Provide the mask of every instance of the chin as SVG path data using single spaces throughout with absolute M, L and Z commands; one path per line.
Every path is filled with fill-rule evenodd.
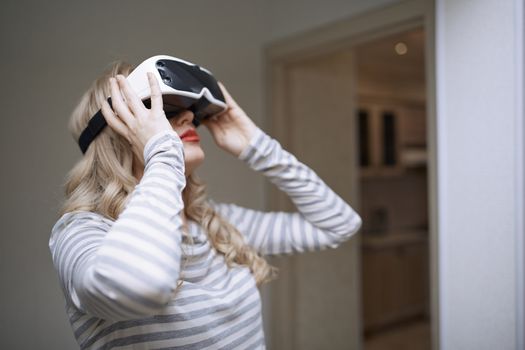
M 201 165 L 204 160 L 205 156 L 203 151 L 199 148 L 198 150 L 194 149 L 190 150 L 185 150 L 185 175 L 188 176 L 199 166 Z

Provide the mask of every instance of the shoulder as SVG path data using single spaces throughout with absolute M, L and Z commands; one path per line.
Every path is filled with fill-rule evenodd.
M 64 214 L 56 221 L 52 228 L 49 243 L 50 248 L 53 249 L 58 239 L 63 239 L 69 234 L 86 227 L 91 227 L 96 230 L 102 230 L 106 231 L 113 221 L 99 213 L 88 211 L 72 211 Z
M 106 224 L 111 224 L 112 220 L 102 215 L 102 214 L 90 211 L 72 211 L 64 214 L 57 220 L 52 229 L 52 232 L 56 232 L 61 230 L 73 224 L 76 224 L 84 222 L 88 222 Z

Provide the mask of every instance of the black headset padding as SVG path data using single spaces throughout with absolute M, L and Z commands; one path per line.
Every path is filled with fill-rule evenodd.
M 189 85 L 191 87 L 203 86 L 208 87 L 213 96 L 225 103 L 225 99 L 215 78 L 204 71 L 197 65 L 187 64 L 170 60 L 161 59 L 156 62 L 157 69 L 163 81 L 163 83 L 177 90 L 181 90 L 183 88 L 177 84 L 181 81 L 185 82 L 185 87 Z M 87 126 L 80 135 L 78 143 L 84 155 L 89 145 L 104 128 L 107 124 L 101 110 L 98 110 L 96 114 L 90 119 Z M 189 108 L 196 115 L 192 122 L 197 128 L 200 124 L 200 120 L 204 118 L 206 114 L 197 111 L 204 111 L 207 106 L 212 103 L 203 96 Z M 167 65 L 174 67 L 166 71 L 162 68 Z M 170 70 L 176 71 L 179 77 L 172 75 Z M 106 99 L 112 108 L 111 98 Z M 164 78 L 169 77 L 169 80 Z

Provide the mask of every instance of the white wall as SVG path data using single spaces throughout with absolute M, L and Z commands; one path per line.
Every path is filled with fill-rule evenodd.
M 72 2 L 67 1 L 5 0 L 0 11 L 1 76 L 4 83 L 0 85 L 2 116 L 0 120 L 0 145 L 2 161 L 0 188 L 0 208 L 2 227 L 0 238 L 0 298 L 1 302 L 0 347 L 16 349 L 71 349 L 76 348 L 63 306 L 63 300 L 47 245 L 51 228 L 56 220 L 56 210 L 62 195 L 61 187 L 65 174 L 81 156 L 80 150 L 65 128 L 69 114 L 82 93 L 110 61 L 120 58 L 136 63 L 153 54 L 164 53 L 192 60 L 210 69 L 223 81 L 234 97 L 259 126 L 264 127 L 262 49 L 269 41 L 387 3 L 393 0 L 355 1 L 270 1 L 259 0 L 191 1 L 148 1 L 128 0 Z M 202 128 L 203 145 L 207 158 L 203 166 L 196 171 L 208 182 L 210 194 L 219 200 L 227 200 L 258 209 L 264 208 L 264 179 L 230 156 L 218 150 L 206 131 Z
M 437 0 L 437 87 L 439 232 L 441 349 L 523 349 L 523 281 L 523 119 L 523 6 L 520 0 L 499 1 Z
M 275 40 L 327 24 L 334 21 L 345 19 L 353 15 L 367 11 L 393 3 L 400 2 L 395 0 L 331 0 L 288 0 L 284 1 L 276 0 L 269 0 L 267 3 L 267 19 L 266 39 Z

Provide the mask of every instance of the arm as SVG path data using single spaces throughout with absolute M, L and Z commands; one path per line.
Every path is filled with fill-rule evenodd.
M 237 227 L 245 237 L 248 244 L 264 255 L 289 254 L 297 252 L 311 251 L 337 247 L 358 231 L 362 224 L 360 216 L 340 197 L 334 192 L 307 166 L 299 161 L 291 154 L 282 148 L 279 143 L 258 128 L 248 145 L 238 157 L 253 169 L 264 174 L 270 181 L 287 194 L 296 206 L 299 211 L 294 213 L 280 212 L 263 212 L 241 207 L 232 203 L 219 203 L 210 199 L 210 204 L 224 217 Z
M 168 303 L 180 274 L 182 210 L 183 204 L 181 193 L 186 184 L 184 172 L 184 153 L 181 139 L 173 130 L 165 130 L 154 135 L 147 143 L 144 149 L 145 168 L 143 177 L 132 193 L 126 207 L 112 225 L 107 224 L 99 214 L 86 212 L 80 215 L 75 212 L 67 213 L 65 220 L 59 220 L 53 229 L 49 244 L 53 259 L 65 295 L 79 310 L 109 320 L 131 319 L 155 314 Z

